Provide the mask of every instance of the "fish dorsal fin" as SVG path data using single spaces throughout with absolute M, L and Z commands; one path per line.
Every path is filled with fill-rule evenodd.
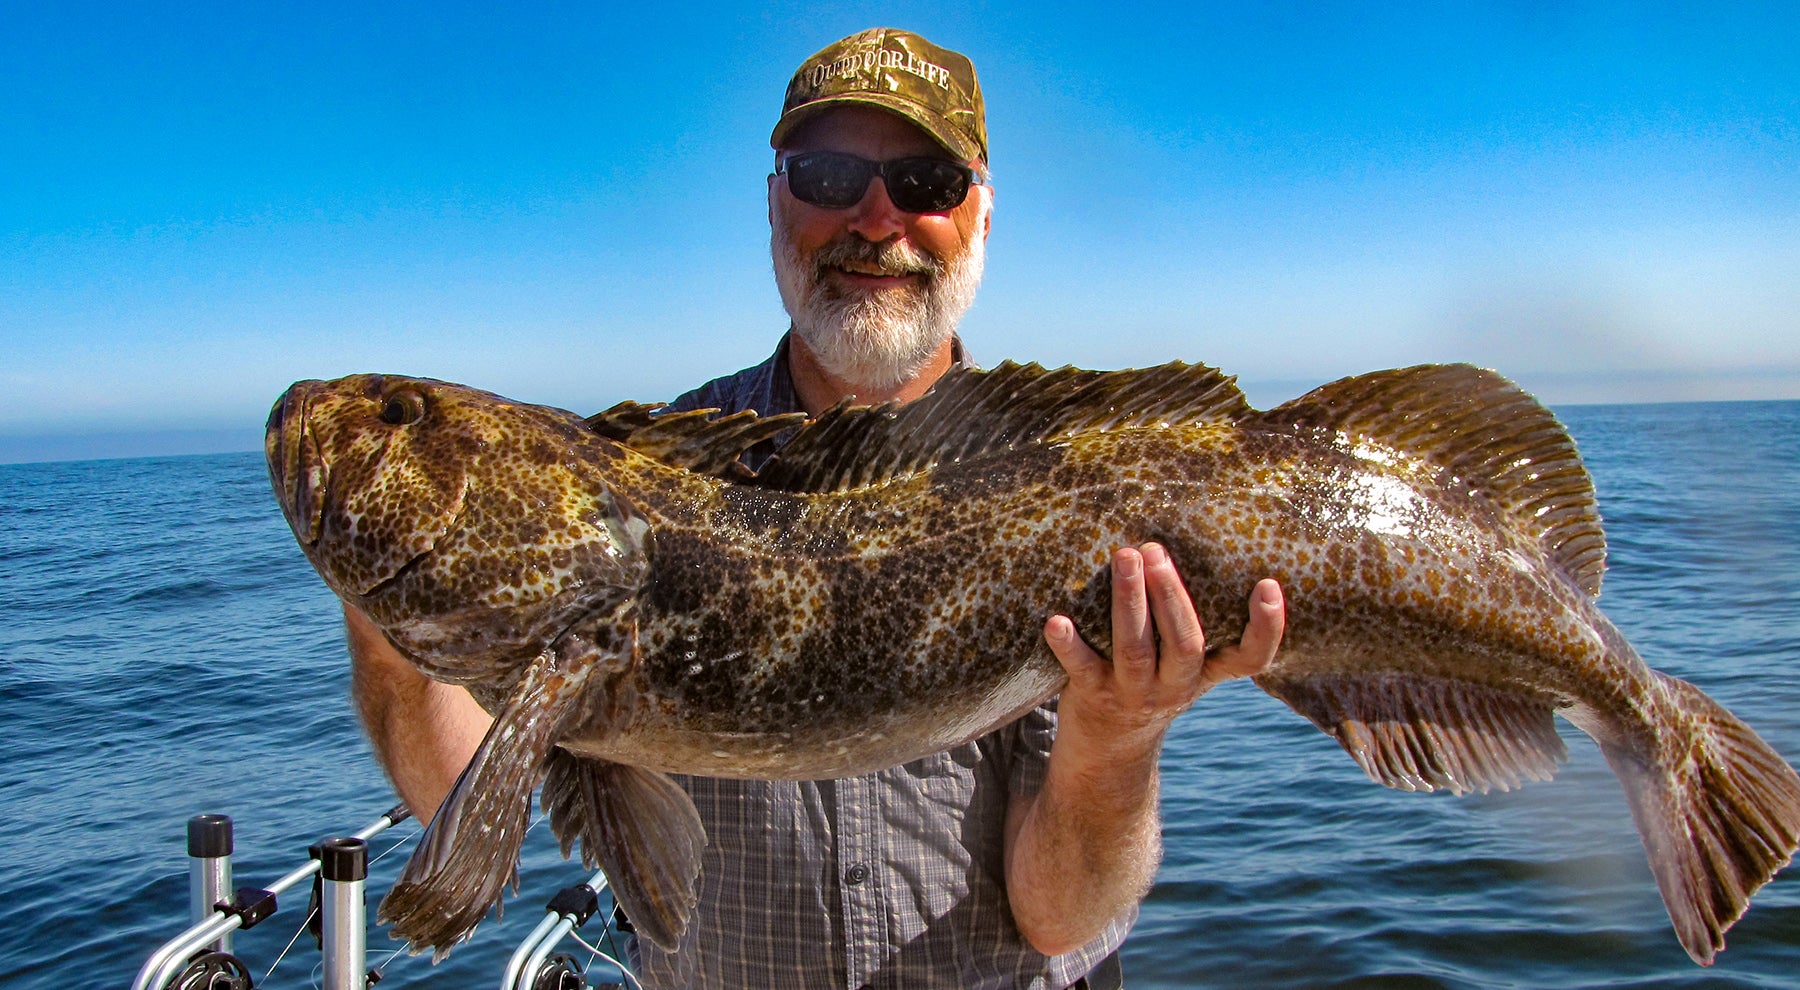
M 1483 493 L 1544 546 L 1551 557 L 1589 596 L 1598 596 L 1604 572 L 1606 549 L 1593 484 L 1567 431 L 1543 405 L 1500 374 L 1464 364 L 1418 366 L 1351 377 L 1325 385 L 1262 415 L 1264 423 L 1335 431 L 1362 436 L 1424 457 L 1441 469 L 1440 482 Z
M 984 454 L 1052 441 L 1085 431 L 1232 421 L 1252 412 L 1233 378 L 1208 367 L 1177 362 L 1146 369 L 1101 372 L 1066 367 L 1048 370 L 1039 365 L 1006 362 L 988 371 L 958 368 L 946 373 L 928 394 L 910 403 L 859 407 L 842 402 L 805 427 L 764 466 L 755 483 L 787 491 L 821 492 L 853 489 Z
M 668 464 L 731 480 L 747 480 L 750 476 L 737 459 L 755 444 L 805 422 L 805 414 L 797 413 L 763 417 L 747 411 L 719 417 L 717 409 L 662 413 L 666 406 L 625 401 L 585 420 L 593 432 Z

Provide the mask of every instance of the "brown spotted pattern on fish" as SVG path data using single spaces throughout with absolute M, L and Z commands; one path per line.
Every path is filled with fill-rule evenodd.
M 898 764 L 986 733 L 1054 694 L 1064 676 L 1040 636 L 1047 615 L 1064 612 L 1105 653 L 1112 549 L 1153 539 L 1170 547 L 1215 647 L 1242 635 L 1245 597 L 1257 579 L 1274 576 L 1286 588 L 1288 629 L 1280 656 L 1257 683 L 1333 736 L 1375 781 L 1410 790 L 1484 791 L 1549 777 L 1565 754 L 1551 717 L 1560 712 L 1598 741 L 1622 782 L 1679 938 L 1696 961 L 1709 962 L 1750 897 L 1800 845 L 1800 778 L 1746 727 L 1690 686 L 1650 670 L 1596 608 L 1605 550 L 1591 484 L 1567 435 L 1544 408 L 1499 376 L 1464 366 L 1429 366 L 1344 379 L 1267 413 L 1250 409 L 1229 377 L 1181 364 L 1110 373 L 1011 365 L 949 374 L 929 396 L 903 408 L 836 408 L 807 425 L 754 477 L 735 463 L 742 449 L 797 424 L 795 417 L 665 415 L 628 403 L 588 420 L 439 382 L 373 376 L 296 384 L 272 412 L 267 444 L 272 480 L 297 537 L 328 585 L 380 625 L 399 650 L 432 676 L 467 685 L 497 721 L 381 912 L 403 938 L 442 949 L 465 935 L 495 899 L 516 858 L 525 804 L 538 781 L 558 839 L 605 868 L 644 936 L 671 945 L 690 915 L 702 830 L 668 772 L 772 778 L 838 777 Z

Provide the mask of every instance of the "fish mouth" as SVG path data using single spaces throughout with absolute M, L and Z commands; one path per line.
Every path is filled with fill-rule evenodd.
M 415 394 L 431 383 L 380 375 L 356 375 L 330 381 L 307 380 L 294 383 L 273 406 L 265 427 L 265 455 L 273 492 L 299 545 L 330 588 L 347 599 L 372 596 L 422 560 L 460 520 L 471 478 L 451 453 L 427 443 L 423 462 L 409 445 L 406 432 L 414 423 L 387 420 L 388 406 L 401 418 L 412 406 L 395 396 L 411 395 L 421 406 L 426 400 Z
M 293 383 L 273 406 L 265 428 L 265 451 L 273 489 L 291 529 L 303 546 L 309 549 L 316 546 L 322 532 L 328 472 L 316 440 L 306 424 L 313 392 L 322 382 L 309 380 Z

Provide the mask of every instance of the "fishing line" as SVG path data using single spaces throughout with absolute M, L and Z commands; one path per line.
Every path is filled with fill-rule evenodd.
M 372 969 L 371 974 L 376 978 L 369 983 L 377 982 L 384 973 L 386 967 L 390 964 L 405 950 L 406 946 L 402 945 L 394 950 L 390 955 L 377 966 Z
M 626 954 L 618 943 L 618 933 L 610 921 L 605 928 L 606 938 L 609 947 L 615 954 L 622 956 Z M 617 903 L 615 897 L 613 914 L 615 919 L 620 916 L 618 912 Z
M 285 957 L 297 941 L 301 934 L 306 932 L 314 915 L 319 912 L 314 908 L 307 912 L 306 916 L 302 918 L 295 932 L 281 952 L 271 964 L 262 982 L 267 983 L 274 970 Z
M 301 935 L 306 932 L 312 920 L 319 912 L 318 907 L 312 907 L 300 921 L 294 933 L 265 973 L 262 983 L 267 983 L 274 971 L 291 951 Z M 381 852 L 369 860 L 368 865 L 372 867 L 407 843 L 416 839 L 424 832 L 423 828 L 415 828 L 413 831 L 394 842 Z M 376 970 L 383 970 L 406 947 L 402 946 L 389 956 Z
M 369 861 L 368 865 L 372 866 L 406 843 L 422 835 L 424 829 L 420 828 L 401 838 Z
M 643 985 L 620 961 L 604 952 L 581 936 L 578 932 L 571 931 L 567 934 L 575 941 L 587 949 L 596 956 L 618 969 L 627 981 L 638 990 L 643 990 Z

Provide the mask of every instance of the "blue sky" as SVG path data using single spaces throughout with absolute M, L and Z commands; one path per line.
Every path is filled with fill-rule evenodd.
M 0 5 L 0 461 L 256 447 L 266 408 L 290 380 L 374 370 L 461 380 L 526 400 L 592 411 L 623 398 L 658 399 L 763 358 L 785 325 L 766 256 L 766 143 L 788 75 L 803 57 L 848 32 L 883 23 L 912 28 L 975 59 L 987 97 L 998 206 L 986 284 L 963 329 L 977 357 L 1114 367 L 1197 359 L 1239 375 L 1256 403 L 1268 405 L 1340 375 L 1422 361 L 1469 360 L 1505 371 L 1552 403 L 1800 397 L 1800 20 L 1792 4 L 1183 4 L 1119 14 L 1092 4 L 709 5 L 657 11 L 644 4 L 12 4 Z

